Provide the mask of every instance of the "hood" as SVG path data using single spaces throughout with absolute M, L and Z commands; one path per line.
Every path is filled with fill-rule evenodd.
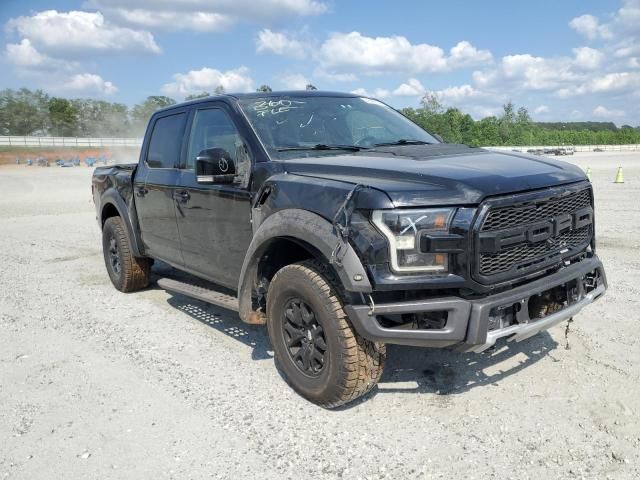
M 568 163 L 514 152 L 498 152 L 458 145 L 438 144 L 394 147 L 341 155 L 326 155 L 288 160 L 281 162 L 286 172 L 370 186 L 387 193 L 396 207 L 440 205 L 450 204 L 463 205 L 478 204 L 487 197 L 543 188 L 582 181 L 587 179 L 581 169 Z

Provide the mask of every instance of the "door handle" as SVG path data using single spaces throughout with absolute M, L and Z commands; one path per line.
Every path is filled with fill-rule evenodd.
M 190 193 L 187 191 L 181 191 L 179 192 L 174 192 L 174 199 L 175 199 L 183 203 L 186 203 L 190 198 Z
M 138 187 L 137 186 L 136 191 L 137 196 L 142 197 L 143 197 L 148 193 L 148 189 L 147 189 L 144 187 Z

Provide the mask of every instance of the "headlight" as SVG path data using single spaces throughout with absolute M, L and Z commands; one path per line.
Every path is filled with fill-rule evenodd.
M 442 272 L 448 270 L 448 254 L 424 253 L 420 251 L 420 237 L 427 232 L 447 232 L 455 210 L 451 208 L 434 208 L 436 209 L 408 210 L 377 210 L 372 213 L 372 222 L 388 240 L 390 245 L 391 267 L 394 272 Z

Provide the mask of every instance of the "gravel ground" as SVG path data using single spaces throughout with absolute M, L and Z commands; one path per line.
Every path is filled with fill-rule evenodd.
M 177 478 L 447 478 L 554 478 L 633 479 L 640 477 L 640 342 L 637 337 L 640 299 L 640 154 L 593 153 L 573 156 L 569 160 L 592 170 L 595 189 L 599 252 L 607 269 L 611 289 L 603 299 L 579 314 L 566 339 L 564 324 L 524 342 L 480 355 L 389 346 L 387 368 L 378 388 L 363 400 L 337 411 L 325 411 L 303 400 L 288 388 L 275 368 L 265 330 L 242 324 L 235 314 L 155 288 L 129 295 L 117 292 L 110 284 L 103 265 L 90 191 L 90 168 L 0 168 L 0 469 L 0 478 L 48 479 L 53 478 Z M 624 168 L 626 184 L 612 184 L 618 164 Z

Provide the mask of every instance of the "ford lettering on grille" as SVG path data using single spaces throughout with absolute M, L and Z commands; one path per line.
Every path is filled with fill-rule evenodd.
M 546 198 L 534 198 L 522 201 L 516 196 L 512 205 L 505 205 L 501 199 L 488 201 L 485 213 L 479 220 L 479 226 L 475 239 L 478 254 L 474 272 L 477 279 L 484 283 L 499 282 L 535 272 L 585 250 L 593 237 L 593 221 L 592 196 L 589 188 L 582 188 L 577 190 L 560 192 Z
M 495 253 L 499 252 L 503 249 L 512 245 L 525 242 L 532 244 L 544 241 L 570 230 L 577 230 L 589 225 L 593 222 L 593 211 L 591 207 L 585 207 L 572 214 L 564 214 L 546 221 L 539 222 L 529 225 L 518 226 L 510 229 L 488 232 L 482 232 L 480 235 L 480 253 Z

